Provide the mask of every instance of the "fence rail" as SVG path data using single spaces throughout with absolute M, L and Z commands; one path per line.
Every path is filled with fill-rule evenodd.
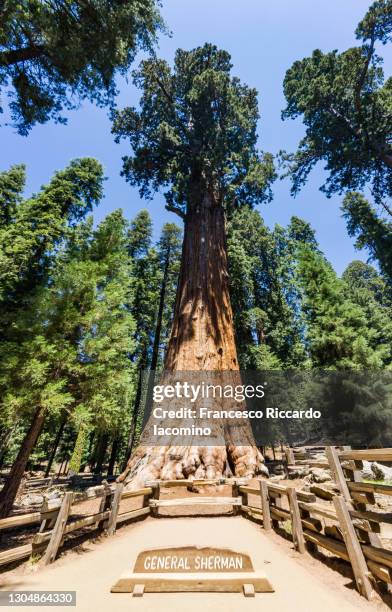
M 139 490 L 124 491 L 124 485 L 104 483 L 87 492 L 67 492 L 61 501 L 45 502 L 39 512 L 14 516 L 0 520 L 0 531 L 38 524 L 38 531 L 34 535 L 31 543 L 0 552 L 0 566 L 38 554 L 42 556 L 41 563 L 52 563 L 69 535 L 79 530 L 88 528 L 104 532 L 109 536 L 114 534 L 117 526 L 127 521 L 148 516 L 158 516 L 160 508 L 201 506 L 230 506 L 233 513 L 261 520 L 264 530 L 279 529 L 287 521 L 295 549 L 302 554 L 309 548 L 324 549 L 351 564 L 359 592 L 369 600 L 379 582 L 392 584 L 392 551 L 383 547 L 380 535 L 382 523 L 392 524 L 392 513 L 372 508 L 376 502 L 375 495 L 392 495 L 392 486 L 361 481 L 362 460 L 375 461 L 392 461 L 392 449 L 378 449 L 362 451 L 325 447 L 325 458 L 315 460 L 303 449 L 286 449 L 287 466 L 306 465 L 329 467 L 335 482 L 328 488 L 315 484 L 310 492 L 264 480 L 250 486 L 245 479 L 227 478 L 201 480 L 152 481 Z M 161 499 L 162 489 L 203 487 L 213 485 L 231 486 L 231 496 L 198 496 Z M 100 497 L 99 511 L 82 517 L 78 516 L 76 510 L 78 503 Z M 142 498 L 142 507 L 134 509 L 124 508 L 121 503 L 132 498 Z

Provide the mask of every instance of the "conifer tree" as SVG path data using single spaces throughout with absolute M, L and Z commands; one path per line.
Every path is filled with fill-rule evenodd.
M 256 147 L 258 111 L 256 91 L 240 83 L 239 79 L 231 76 L 230 55 L 207 44 L 191 51 L 177 50 L 173 71 L 165 61 L 155 59 L 143 61 L 134 81 L 142 91 L 140 110 L 127 108 L 114 114 L 113 130 L 117 139 L 128 139 L 133 151 L 124 158 L 123 174 L 131 184 L 138 185 L 142 196 L 148 197 L 161 188 L 165 189 L 166 207 L 184 219 L 185 225 L 181 267 L 174 319 L 165 360 L 166 371 L 238 370 L 238 361 L 234 340 L 232 314 L 228 290 L 225 236 L 225 212 L 242 204 L 255 204 L 270 199 L 269 186 L 275 175 L 271 156 L 261 154 Z M 136 452 L 129 465 L 129 478 L 171 478 L 192 472 L 209 476 L 222 475 L 228 460 L 237 475 L 252 475 L 262 469 L 262 461 L 249 429 L 241 446 L 229 442 L 220 448 L 176 448 L 176 460 L 171 459 L 170 447 L 145 445 Z
M 2 341 L 0 360 L 0 380 L 2 402 L 7 413 L 11 411 L 15 418 L 23 414 L 23 421 L 29 423 L 18 453 L 4 487 L 0 493 L 0 516 L 6 516 L 10 511 L 31 452 L 41 431 L 48 412 L 60 413 L 72 403 L 73 399 L 68 379 L 74 360 L 69 340 L 78 336 L 78 319 L 68 322 L 61 312 L 54 312 L 58 305 L 53 303 L 49 297 L 51 290 L 50 275 L 54 268 L 57 253 L 63 246 L 74 225 L 81 221 L 99 200 L 102 192 L 102 169 L 95 160 L 86 159 L 73 161 L 66 170 L 56 173 L 51 182 L 36 195 L 27 200 L 22 199 L 21 192 L 23 177 L 19 169 L 14 189 L 2 191 L 11 212 L 9 217 L 0 229 L 1 239 L 0 266 L 0 333 Z M 9 174 L 3 177 L 2 185 L 10 179 Z M 57 315 L 59 322 L 58 326 L 51 323 Z M 11 179 L 16 176 L 13 169 Z

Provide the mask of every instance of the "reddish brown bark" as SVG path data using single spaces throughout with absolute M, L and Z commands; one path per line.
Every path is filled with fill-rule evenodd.
M 181 266 L 172 328 L 165 360 L 165 372 L 183 371 L 237 372 L 239 368 L 234 335 L 233 317 L 229 293 L 226 247 L 225 215 L 223 207 L 207 194 L 204 198 L 186 214 Z M 240 476 L 252 476 L 265 470 L 262 457 L 255 445 L 249 423 L 239 431 L 224 427 L 222 422 L 215 424 L 216 446 L 181 445 L 181 441 L 177 439 L 170 445 L 149 446 L 145 441 L 134 453 L 119 480 L 139 485 L 149 479 L 179 479 L 191 476 L 213 478 L 222 476 L 229 470 Z M 176 402 L 171 400 L 170 409 Z
M 25 470 L 31 453 L 41 432 L 45 418 L 45 414 L 42 409 L 38 409 L 35 414 L 29 429 L 24 439 L 16 459 L 7 478 L 6 482 L 0 494 L 0 518 L 4 518 L 8 516 L 11 511 Z

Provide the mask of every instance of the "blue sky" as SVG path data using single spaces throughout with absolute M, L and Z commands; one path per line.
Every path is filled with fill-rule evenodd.
M 303 132 L 301 120 L 281 122 L 280 113 L 284 106 L 282 84 L 285 73 L 294 61 L 310 54 L 316 47 L 326 51 L 335 49 L 343 50 L 355 44 L 354 29 L 371 3 L 363 0 L 247 0 L 163 0 L 163 15 L 173 35 L 160 38 L 159 55 L 171 62 L 177 48 L 193 48 L 208 41 L 228 50 L 232 56 L 234 74 L 259 91 L 261 118 L 259 131 L 261 148 L 275 153 L 281 149 L 294 150 Z M 63 168 L 74 157 L 93 156 L 103 163 L 107 180 L 105 186 L 106 197 L 94 214 L 98 222 L 110 211 L 120 206 L 130 219 L 142 208 L 148 208 L 153 218 L 156 237 L 163 222 L 177 220 L 174 215 L 164 210 L 163 198 L 157 195 L 152 202 L 141 201 L 137 189 L 130 187 L 120 175 L 122 155 L 128 151 L 126 144 L 116 145 L 110 132 L 110 122 L 105 111 L 87 103 L 68 115 L 68 124 L 64 126 L 51 123 L 35 127 L 27 138 L 19 136 L 9 127 L 1 127 L 0 169 L 4 170 L 14 163 L 25 163 L 28 171 L 27 193 L 31 193 L 47 182 L 55 170 Z M 268 226 L 278 223 L 286 225 L 293 214 L 308 220 L 316 230 L 320 246 L 340 274 L 353 258 L 367 259 L 366 252 L 355 251 L 340 214 L 341 196 L 327 200 L 318 190 L 323 180 L 322 166 L 313 172 L 307 185 L 295 200 L 290 195 L 288 181 L 276 181 L 273 202 L 259 208 Z M 120 81 L 119 107 L 137 103 L 138 93 L 132 84 Z M 391 74 L 392 56 L 388 48 L 383 48 L 386 74 Z

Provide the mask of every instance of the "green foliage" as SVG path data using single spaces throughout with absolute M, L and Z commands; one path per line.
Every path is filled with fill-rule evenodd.
M 87 427 L 82 423 L 78 431 L 77 438 L 75 444 L 69 463 L 69 470 L 70 474 L 78 474 L 80 470 L 82 463 L 83 456 L 85 448 L 87 435 Z
M 363 308 L 348 297 L 345 282 L 339 279 L 331 266 L 320 253 L 315 252 L 305 246 L 300 251 L 299 276 L 303 294 L 303 309 L 305 314 L 307 327 L 306 340 L 314 367 L 329 369 L 346 369 L 381 368 L 386 355 L 391 349 L 383 343 L 374 343 L 373 333 Z
M 343 274 L 342 278 L 347 287 L 345 290 L 346 295 L 363 309 L 365 313 L 369 332 L 369 344 L 375 351 L 379 347 L 383 347 L 383 367 L 390 367 L 392 363 L 392 305 L 389 288 L 383 279 L 373 267 L 360 261 L 353 261 L 346 269 Z
M 351 192 L 346 195 L 343 204 L 343 213 L 346 220 L 348 229 L 350 236 L 356 237 L 355 247 L 359 249 L 366 247 L 368 249 L 373 260 L 377 260 L 384 275 L 388 283 L 392 286 L 392 222 L 379 218 L 375 210 L 367 200 L 359 193 Z
M 3 303 L 8 308 L 13 301 L 21 304 L 26 297 L 34 288 L 43 284 L 57 250 L 66 236 L 68 229 L 82 219 L 98 203 L 102 196 L 102 167 L 96 160 L 87 158 L 73 161 L 65 170 L 57 172 L 49 184 L 41 189 L 39 193 L 26 200 L 20 199 L 24 183 L 24 172 L 21 166 L 0 174 L 0 193 L 2 200 L 3 222 L 0 226 L 0 315 Z
M 313 249 L 318 250 L 314 235 L 309 225 L 297 217 L 293 217 L 287 229 L 277 226 L 271 232 L 265 225 L 259 213 L 245 206 L 231 216 L 228 231 L 228 248 L 230 279 L 230 291 L 234 314 L 237 345 L 242 369 L 275 369 L 305 366 L 307 357 L 303 341 L 303 329 L 304 323 L 301 311 L 301 301 L 296 266 L 298 258 L 298 249 L 301 244 L 307 244 Z
M 392 81 L 384 79 L 381 58 L 377 55 L 375 45 L 378 40 L 384 43 L 390 40 L 392 0 L 373 3 L 364 19 L 358 27 L 357 36 L 363 40 L 363 44 L 341 53 L 334 51 L 327 53 L 317 50 L 309 57 L 297 62 L 287 71 L 284 83 L 284 92 L 288 103 L 282 118 L 295 118 L 301 116 L 306 127 L 306 134 L 300 143 L 297 153 L 283 157 L 288 164 L 288 171 L 293 180 L 293 194 L 297 193 L 306 180 L 311 169 L 322 159 L 326 164 L 327 179 L 322 188 L 328 196 L 350 190 L 360 190 L 369 185 L 377 203 L 383 204 L 390 211 L 383 199 L 392 195 L 392 151 L 390 137 L 392 126 Z
M 52 118 L 60 122 L 65 121 L 62 115 L 63 109 L 75 108 L 81 99 L 88 99 L 102 106 L 111 102 L 116 92 L 115 78 L 118 73 L 125 74 L 139 49 L 150 50 L 156 41 L 156 32 L 164 27 L 158 10 L 159 2 L 155 0 L 132 0 L 125 2 L 118 0 L 64 0 L 60 1 L 22 0 L 5 0 L 0 5 L 0 87 L 9 93 L 11 117 L 20 134 L 26 135 L 34 124 L 43 123 Z
M 149 197 L 161 187 L 166 188 L 165 196 L 168 209 L 182 216 L 203 197 L 206 191 L 218 202 L 228 208 L 247 203 L 253 204 L 270 199 L 270 183 L 275 177 L 272 156 L 261 153 L 256 149 L 258 112 L 256 90 L 249 88 L 230 74 L 232 67 L 229 54 L 209 44 L 190 51 L 177 50 L 175 57 L 173 71 L 165 61 L 156 59 L 145 60 L 134 74 L 134 83 L 143 90 L 139 110 L 130 106 L 113 114 L 113 130 L 117 142 L 121 139 L 129 139 L 134 155 L 124 157 L 123 174 L 131 185 L 139 185 L 142 197 Z

